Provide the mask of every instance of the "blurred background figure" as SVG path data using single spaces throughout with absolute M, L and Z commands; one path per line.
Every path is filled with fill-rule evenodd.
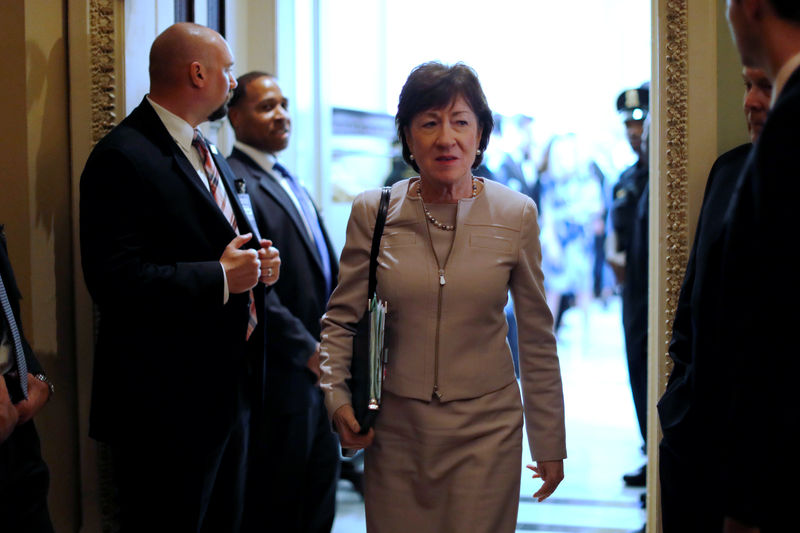
M 490 178 L 537 201 L 533 196 L 533 183 L 536 176 L 526 175 L 526 170 L 530 172 L 531 146 L 530 124 L 534 121 L 531 117 L 520 114 L 508 117 L 498 114 L 494 115 L 495 126 L 492 133 L 492 142 L 487 154 L 486 166 L 491 173 Z
M 541 200 L 542 252 L 548 303 L 555 318 L 555 329 L 557 334 L 565 310 L 574 304 L 583 311 L 584 321 L 588 320 L 587 307 L 593 292 L 594 237 L 596 232 L 597 220 L 602 218 L 604 207 L 602 191 L 596 170 L 597 166 L 591 159 L 575 134 L 555 136 L 550 143 L 547 155 L 547 167 L 542 176 Z M 584 342 L 588 342 L 588 336 L 584 336 Z M 585 323 L 585 332 L 589 326 Z
M 608 183 L 605 174 L 596 161 L 592 160 L 589 164 L 589 171 L 593 178 L 596 179 L 601 192 L 602 209 L 592 221 L 593 246 L 592 291 L 594 298 L 600 298 L 605 304 L 611 293 L 612 284 L 609 279 L 613 275 L 605 275 L 608 268 L 606 261 L 607 220 L 609 212 L 609 195 L 605 193 Z
M 391 152 L 392 150 L 391 163 L 391 168 L 389 174 L 384 182 L 384 186 L 391 186 L 395 183 L 403 179 L 409 178 L 417 175 L 413 168 L 406 163 L 401 154 L 402 146 L 398 138 L 392 142 Z
M 483 163 L 475 170 L 474 175 L 488 178 L 498 182 L 533 199 L 540 211 L 542 209 L 539 204 L 540 194 L 538 165 L 534 163 L 533 148 L 534 142 L 531 129 L 533 118 L 522 114 L 507 116 L 495 113 L 494 117 L 494 128 L 492 132 L 492 141 L 487 148 L 486 157 Z M 510 293 L 505 310 L 508 327 L 507 339 L 511 349 L 516 374 L 519 378 L 519 357 L 517 339 L 517 319 L 514 313 L 513 298 Z

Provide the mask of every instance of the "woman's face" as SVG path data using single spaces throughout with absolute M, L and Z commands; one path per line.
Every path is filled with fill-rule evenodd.
M 405 132 L 407 144 L 420 170 L 421 177 L 445 185 L 454 184 L 463 178 L 471 179 L 471 170 L 480 142 L 480 132 L 477 117 L 463 97 L 459 96 L 444 108 L 426 110 L 414 116 Z

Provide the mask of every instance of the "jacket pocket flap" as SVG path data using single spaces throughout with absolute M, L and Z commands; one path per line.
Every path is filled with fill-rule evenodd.
M 507 252 L 511 252 L 513 247 L 511 239 L 502 236 L 496 235 L 472 234 L 471 233 L 469 242 L 471 247 L 483 248 Z

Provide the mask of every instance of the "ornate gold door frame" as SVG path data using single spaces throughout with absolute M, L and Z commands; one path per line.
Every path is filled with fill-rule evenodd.
M 114 126 L 124 113 L 124 55 L 123 0 L 67 0 L 69 48 L 70 118 L 73 231 L 73 265 L 76 272 L 81 272 L 79 245 L 79 178 L 86 160 L 94 144 Z M 94 315 L 91 300 L 80 275 L 75 275 L 75 347 L 77 376 L 80 472 L 82 532 L 113 531 L 110 521 L 103 519 L 114 513 L 106 507 L 109 500 L 107 458 L 101 448 L 88 438 L 88 427 L 94 339 Z
M 713 0 L 689 4 L 689 0 L 652 0 L 652 46 L 652 148 L 650 158 L 650 286 L 648 351 L 649 355 L 648 412 L 648 474 L 647 487 L 648 533 L 660 532 L 660 489 L 658 479 L 658 446 L 661 436 L 656 404 L 665 388 L 670 369 L 670 360 L 667 353 L 675 313 L 708 172 L 721 149 L 718 142 L 723 125 L 734 114 L 741 118 L 741 109 L 719 109 L 718 84 L 727 85 L 727 79 L 718 83 L 721 70 L 741 68 L 719 53 L 720 43 L 729 43 L 728 32 L 719 2 Z M 729 85 L 722 90 L 731 91 Z

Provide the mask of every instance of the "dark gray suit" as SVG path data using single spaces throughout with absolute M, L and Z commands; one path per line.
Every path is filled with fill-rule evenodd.
M 331 530 L 335 507 L 335 490 L 339 458 L 337 441 L 330 428 L 320 389 L 315 385 L 316 377 L 305 365 L 320 338 L 320 319 L 325 311 L 329 295 L 317 247 L 306 229 L 302 215 L 278 181 L 242 151 L 235 149 L 227 161 L 239 179 L 244 179 L 254 208 L 256 222 L 263 238 L 270 239 L 281 252 L 281 277 L 273 289 L 291 314 L 297 327 L 277 335 L 270 335 L 267 341 L 269 354 L 280 354 L 267 359 L 267 390 L 261 449 L 253 452 L 263 455 L 250 466 L 257 482 L 250 484 L 251 492 L 245 522 L 245 530 L 263 530 L 263 519 L 274 526 L 276 531 L 299 532 L 326 532 Z M 320 220 L 334 285 L 338 272 L 338 262 L 323 224 Z

